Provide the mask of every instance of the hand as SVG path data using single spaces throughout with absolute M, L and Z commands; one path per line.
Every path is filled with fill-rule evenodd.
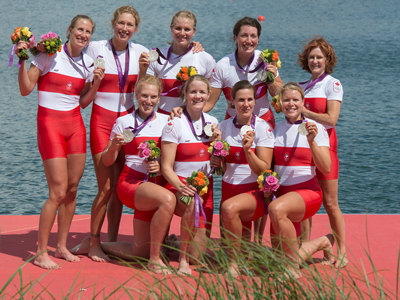
M 212 168 L 216 168 L 220 167 L 222 163 L 222 159 L 213 155 L 211 155 L 210 160 L 210 165 Z
M 277 71 L 276 62 L 270 62 L 272 63 L 268 63 L 268 66 L 267 64 L 266 70 L 271 71 L 269 72 L 273 73 L 274 77 L 278 76 L 277 75 Z
M 124 141 L 124 136 L 122 134 L 116 133 L 113 138 L 112 140 L 112 144 L 114 144 L 116 146 L 121 146 L 127 144 Z
M 140 72 L 138 73 L 142 73 L 143 71 L 145 74 L 148 68 L 150 63 L 148 59 L 148 53 L 146 52 L 142 52 L 140 56 L 138 61 L 139 63 L 139 68 Z
M 15 49 L 15 53 L 19 59 L 19 52 L 24 49 L 28 50 L 29 46 L 29 43 L 24 41 L 19 41 L 17 44 L 17 45 Z
M 93 71 L 94 76 L 93 80 L 93 84 L 99 86 L 101 82 L 104 78 L 105 74 L 104 75 L 105 68 L 98 67 L 98 68 Z
M 156 160 L 150 160 L 152 161 L 147 161 L 147 171 L 150 173 L 158 173 L 160 170 L 160 165 L 158 161 Z
M 318 129 L 315 123 L 313 122 L 306 122 L 306 127 L 309 133 L 307 136 L 308 143 L 311 144 L 314 140 L 314 139 L 318 133 Z
M 197 191 L 193 186 L 189 185 L 184 185 L 180 186 L 180 192 L 181 192 L 183 196 L 191 196 L 193 197 Z
M 173 120 L 175 116 L 179 118 L 181 118 L 181 115 L 183 111 L 183 108 L 181 107 L 174 107 L 172 110 L 168 119 L 168 121 L 171 120 Z
M 264 194 L 264 198 L 268 199 L 269 198 L 272 196 L 273 192 L 271 191 L 269 192 L 263 192 Z
M 310 112 L 303 104 L 302 111 L 301 110 L 302 114 L 306 117 L 309 117 L 309 112 Z
M 220 130 L 218 128 L 217 124 L 212 124 L 213 137 L 212 135 L 211 140 L 212 142 L 216 140 L 221 140 L 221 134 L 222 134 Z
M 193 49 L 192 47 L 192 49 L 193 53 L 197 53 L 205 51 L 204 50 L 204 49 L 200 43 L 201 42 L 197 42 L 193 41 L 192 44 Z
M 41 40 L 35 44 L 35 48 L 40 51 L 44 53 L 45 51 L 45 47 L 42 40 Z
M 246 152 L 250 150 L 253 142 L 254 140 L 255 132 L 253 129 L 252 131 L 248 131 L 244 136 L 242 142 L 243 150 Z

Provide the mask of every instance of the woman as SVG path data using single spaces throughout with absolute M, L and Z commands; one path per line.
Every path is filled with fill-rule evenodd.
M 159 160 L 148 161 L 138 154 L 138 147 L 143 141 L 154 140 L 159 148 L 162 131 L 167 121 L 167 116 L 153 112 L 159 100 L 161 91 L 161 85 L 158 79 L 152 76 L 146 75 L 138 81 L 135 91 L 138 104 L 138 110 L 117 119 L 111 133 L 110 139 L 102 155 L 102 161 L 106 167 L 116 162 L 120 151 L 124 148 L 125 158 L 125 165 L 118 182 L 117 190 L 119 198 L 123 204 L 135 210 L 134 219 L 134 240 L 132 244 L 120 242 L 113 242 L 101 243 L 102 250 L 106 253 L 128 260 L 137 257 L 149 258 L 148 268 L 156 273 L 170 274 L 160 255 L 160 251 L 163 240 L 175 209 L 175 195 L 161 186 L 165 184 L 165 180 L 161 177 Z M 77 254 L 89 254 L 91 238 L 88 237 L 71 251 Z M 132 142 L 126 143 L 122 134 L 125 128 L 133 128 L 135 136 Z M 157 178 L 151 177 L 146 182 L 146 176 L 148 172 L 157 174 Z
M 172 45 L 161 50 L 162 57 L 157 61 L 152 62 L 149 64 L 147 52 L 142 54 L 140 61 L 145 66 L 150 65 L 146 73 L 153 75 L 161 79 L 164 87 L 158 108 L 158 112 L 169 115 L 172 109 L 182 105 L 183 101 L 181 97 L 181 90 L 184 84 L 175 77 L 183 66 L 194 66 L 199 74 L 210 80 L 215 66 L 215 62 L 211 55 L 205 52 L 192 53 L 192 39 L 195 34 L 197 21 L 195 14 L 187 10 L 176 12 L 173 17 L 170 26 L 173 39 Z
M 71 254 L 66 247 L 68 233 L 75 210 L 77 189 L 84 170 L 86 157 L 86 132 L 80 112 L 80 107 L 85 108 L 93 99 L 104 75 L 103 69 L 99 68 L 95 70 L 88 68 L 94 61 L 81 51 L 88 43 L 96 25 L 91 18 L 85 15 L 78 15 L 72 19 L 67 31 L 68 42 L 63 46 L 63 50 L 50 57 L 42 53 L 33 60 L 29 70 L 27 72 L 26 60 L 22 61 L 18 76 L 20 91 L 22 96 L 29 95 L 38 83 L 38 100 L 37 135 L 39 151 L 43 161 L 44 169 L 49 190 L 49 196 L 42 209 L 39 223 L 37 255 L 34 261 L 35 265 L 46 269 L 61 268 L 48 256 L 47 247 L 50 232 L 58 209 L 58 233 L 55 257 L 65 259 L 71 262 L 79 261 L 78 257 Z M 28 43 L 20 41 L 16 48 L 16 55 L 22 49 L 27 49 Z
M 331 163 L 329 152 L 329 139 L 325 127 L 315 122 L 304 118 L 301 112 L 304 104 L 304 92 L 298 84 L 290 82 L 285 84 L 279 94 L 280 104 L 286 120 L 277 124 L 274 131 L 275 137 L 274 157 L 275 163 L 275 170 L 280 178 L 280 186 L 276 194 L 276 199 L 269 204 L 268 209 L 271 221 L 271 242 L 275 248 L 281 246 L 288 259 L 292 260 L 294 265 L 298 265 L 299 257 L 306 259 L 296 241 L 296 227 L 293 222 L 297 223 L 307 219 L 317 213 L 322 203 L 322 193 L 315 174 L 317 169 L 324 174 L 330 173 Z M 295 277 L 300 277 L 299 267 L 287 266 Z M 308 134 L 303 136 L 299 131 L 300 126 L 306 127 Z M 327 252 L 330 260 L 329 246 L 321 249 Z M 321 250 L 315 247 L 312 251 Z M 310 245 L 305 243 L 306 248 Z
M 300 83 L 305 93 L 305 104 L 302 111 L 305 117 L 310 118 L 323 125 L 326 129 L 328 133 L 330 141 L 330 155 L 332 163 L 331 171 L 325 175 L 317 170 L 317 177 L 323 193 L 323 201 L 324 207 L 329 217 L 331 226 L 333 231 L 336 235 L 338 252 L 337 259 L 335 266 L 337 268 L 346 266 L 348 262 L 346 254 L 345 239 L 345 224 L 343 216 L 338 203 L 338 188 L 339 162 L 337 154 L 337 140 L 335 128 L 340 112 L 341 103 L 343 98 L 343 89 L 340 81 L 330 75 L 337 62 L 337 58 L 333 48 L 323 37 L 317 36 L 309 41 L 299 56 L 298 62 L 304 71 L 310 72 L 312 76 L 308 81 Z M 305 240 L 309 240 L 311 221 L 311 217 L 309 221 L 303 222 L 302 226 L 302 230 Z
M 243 227 L 247 229 L 251 228 L 251 222 L 263 216 L 265 212 L 263 192 L 258 188 L 257 179 L 260 173 L 265 170 L 270 169 L 273 154 L 274 140 L 273 132 L 268 123 L 253 114 L 254 109 L 256 102 L 256 91 L 253 85 L 247 80 L 243 80 L 236 83 L 232 89 L 232 104 L 235 108 L 236 116 L 224 121 L 220 123 L 219 128 L 221 132 L 221 138 L 227 142 L 230 146 L 229 154 L 223 164 L 225 171 L 222 183 L 221 216 L 224 227 L 228 233 L 227 237 L 230 241 L 232 245 L 229 250 L 229 254 L 231 261 L 228 271 L 236 278 L 239 274 L 238 266 L 234 260 L 234 249 L 240 249 L 241 243 L 242 231 Z M 246 125 L 250 126 L 248 131 L 243 136 L 242 127 Z
M 101 159 L 103 151 L 108 143 L 111 131 L 116 119 L 134 111 L 134 89 L 137 79 L 145 75 L 145 70 L 140 69 L 138 61 L 141 52 L 149 50 L 143 46 L 129 41 L 137 30 L 140 23 L 140 17 L 137 11 L 132 7 L 128 5 L 115 10 L 111 23 L 114 34 L 110 40 L 104 40 L 90 43 L 86 50 L 87 54 L 94 59 L 100 56 L 105 60 L 105 76 L 100 86 L 93 104 L 90 126 L 90 145 L 98 186 L 98 192 L 92 204 L 91 217 L 91 244 L 89 254 L 93 261 L 102 262 L 109 261 L 108 257 L 102 250 L 100 244 L 100 234 L 108 203 L 112 199 L 107 212 L 108 222 L 108 241 L 116 241 L 117 237 L 122 210 L 122 204 L 118 198 L 116 190 L 116 183 L 124 165 L 124 155 L 123 150 L 112 166 L 105 166 Z
M 209 177 L 209 181 L 208 192 L 202 196 L 202 204 L 204 212 L 199 214 L 199 224 L 197 229 L 195 226 L 195 201 L 192 197 L 189 206 L 180 201 L 181 196 L 195 196 L 196 190 L 193 186 L 185 184 L 185 179 L 191 175 L 193 171 L 201 171 L 208 175 L 210 171 L 210 156 L 207 150 L 211 142 L 216 136 L 218 130 L 214 130 L 214 134 L 211 138 L 205 135 L 204 131 L 204 127 L 206 123 L 214 124 L 214 129 L 218 123 L 216 118 L 202 112 L 205 105 L 210 94 L 210 86 L 208 81 L 204 76 L 198 75 L 193 75 L 185 82 L 184 93 L 186 104 L 183 117 L 169 121 L 162 134 L 162 172 L 168 183 L 166 188 L 174 193 L 177 201 L 176 210 L 176 214 L 182 217 L 181 224 L 180 252 L 179 261 L 179 272 L 183 274 L 192 274 L 189 265 L 189 256 L 195 259 L 199 257 L 200 253 L 205 253 L 207 247 L 206 236 L 210 236 L 213 213 L 213 206 L 212 189 L 213 183 L 212 176 Z M 190 247 L 192 241 L 194 241 L 193 247 Z

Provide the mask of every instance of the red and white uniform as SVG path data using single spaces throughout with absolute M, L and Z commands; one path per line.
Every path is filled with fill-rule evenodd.
M 140 143 L 153 139 L 161 150 L 161 137 L 162 131 L 169 117 L 158 113 L 155 119 L 151 121 L 143 128 L 138 132 L 133 141 L 123 146 L 125 154 L 125 165 L 118 182 L 117 189 L 119 198 L 123 204 L 135 210 L 135 192 L 137 188 L 143 181 L 147 173 L 147 166 L 145 158 L 140 157 L 138 148 Z M 122 133 L 128 126 L 135 127 L 135 112 L 134 112 L 117 119 L 111 131 L 110 140 L 114 137 L 115 133 Z M 135 218 L 145 221 L 150 222 L 155 211 L 144 212 L 136 209 L 135 212 Z M 157 179 L 156 183 L 162 186 L 165 186 L 165 181 L 159 171 L 156 178 Z M 137 116 L 138 125 L 142 124 L 143 120 Z M 155 182 L 155 178 L 149 177 L 149 182 Z M 160 157 L 156 160 L 160 161 Z
M 150 75 L 155 76 L 161 80 L 163 84 L 163 93 L 169 93 L 160 97 L 160 102 L 158 106 L 158 111 L 165 114 L 169 114 L 174 107 L 183 106 L 183 100 L 180 96 L 183 89 L 184 82 L 176 80 L 176 77 L 179 72 L 181 67 L 186 66 L 194 66 L 197 70 L 198 74 L 211 79 L 215 66 L 215 62 L 212 56 L 206 52 L 194 53 L 191 50 L 183 56 L 178 58 L 178 55 L 171 53 L 170 59 L 167 63 L 164 59 L 160 58 L 162 65 L 160 65 L 157 61 L 151 62 L 147 72 Z M 161 50 L 161 51 L 166 58 L 167 58 L 169 46 Z
M 327 75 L 324 79 L 305 91 L 305 107 L 310 111 L 323 114 L 327 112 L 327 101 L 335 100 L 342 102 L 343 96 L 343 89 L 340 81 L 329 75 Z M 337 138 L 335 128 L 328 125 L 323 125 L 326 129 L 330 138 L 330 151 L 332 164 L 330 174 L 324 175 L 317 170 L 317 175 L 318 179 L 329 180 L 334 179 L 338 179 L 339 173 L 339 162 L 337 154 Z M 312 78 L 306 82 L 300 84 L 303 90 L 312 82 Z
M 177 144 L 176 156 L 173 167 L 174 171 L 182 182 L 185 179 L 191 175 L 193 171 L 201 171 L 207 174 L 211 171 L 210 162 L 210 154 L 207 152 L 211 142 L 210 138 L 200 137 L 195 137 L 192 132 L 187 119 L 184 114 L 179 118 L 175 118 L 169 121 L 163 131 L 162 136 L 162 141 L 171 142 Z M 199 228 L 204 228 L 211 229 L 211 225 L 213 216 L 213 197 L 212 193 L 213 187 L 212 175 L 209 179 L 210 181 L 208 188 L 208 192 L 202 196 L 203 200 L 203 206 L 207 221 L 207 225 L 204 224 L 204 218 L 202 214 L 200 216 Z M 200 120 L 193 122 L 193 126 L 197 135 L 202 134 L 202 120 L 200 117 Z M 204 113 L 205 122 L 209 122 L 213 124 L 218 124 L 218 120 L 216 118 Z M 171 185 L 167 183 L 166 188 L 175 193 L 178 191 Z
M 297 124 L 290 124 L 285 121 L 278 123 L 274 131 L 275 135 L 275 140 L 274 155 L 275 165 L 274 170 L 280 178 L 280 186 L 276 194 L 277 198 L 289 192 L 296 192 L 302 196 L 306 206 L 306 210 L 304 220 L 316 214 L 321 206 L 322 202 L 322 193 L 316 177 L 316 167 L 314 163 L 306 135 L 299 135 Z M 318 133 L 314 140 L 319 147 L 324 146 L 329 147 L 329 139 L 327 131 L 322 125 L 311 120 L 308 120 L 315 123 L 318 129 Z M 300 228 L 295 224 L 298 234 Z
M 264 214 L 264 198 L 263 193 L 258 187 L 257 181 L 259 174 L 254 173 L 251 169 L 247 161 L 242 145 L 242 141 L 243 137 L 240 133 L 240 129 L 235 127 L 233 123 L 233 117 L 223 121 L 219 124 L 219 128 L 222 134 L 221 138 L 227 142 L 230 146 L 229 154 L 226 158 L 226 170 L 222 180 L 222 194 L 221 205 L 225 200 L 242 193 L 251 194 L 257 203 L 257 208 L 252 220 L 258 219 L 260 217 Z M 255 125 L 255 135 L 251 150 L 255 153 L 257 147 L 274 148 L 274 136 L 273 131 L 269 124 L 260 118 L 256 116 Z M 251 227 L 250 222 L 246 222 L 244 226 L 249 228 Z
M 83 53 L 77 58 L 72 59 L 68 57 L 64 50 L 50 57 L 42 53 L 33 59 L 32 63 L 43 72 L 38 81 L 38 115 L 37 119 L 38 131 L 37 135 L 39 151 L 43 160 L 59 157 L 67 157 L 67 154 L 82 153 L 86 153 L 86 130 L 80 112 L 79 100 L 81 91 L 86 83 L 92 81 L 93 77 L 93 68 L 89 68 L 93 61 L 91 58 Z M 83 67 L 82 58 L 83 58 L 88 70 Z
M 256 104 L 254 108 L 254 114 L 268 122 L 274 129 L 275 125 L 275 121 L 274 116 L 270 108 L 270 102 L 268 99 L 268 89 L 266 83 L 257 81 L 257 75 L 259 71 L 253 72 L 255 73 L 244 72 L 238 68 L 235 56 L 235 52 L 234 52 L 222 58 L 216 65 L 214 74 L 210 82 L 212 87 L 222 89 L 226 99 L 228 106 L 226 114 L 226 119 L 227 119 L 236 115 L 235 109 L 231 107 L 231 90 L 235 83 L 242 80 L 247 80 L 256 88 Z M 247 71 L 254 70 L 259 63 L 258 58 L 261 52 L 258 50 L 254 50 L 255 58 L 248 68 L 243 68 Z
M 129 56 L 129 73 L 124 88 L 126 103 L 124 107 L 121 103 L 121 91 L 117 67 L 109 40 L 90 42 L 85 51 L 93 60 L 100 56 L 102 56 L 106 64 L 105 71 L 105 75 L 101 83 L 96 95 L 93 106 L 90 127 L 90 143 L 92 154 L 96 154 L 102 152 L 107 144 L 113 124 L 118 117 L 126 115 L 134 110 L 134 89 L 139 73 L 139 65 L 138 61 L 139 57 L 142 52 L 148 52 L 148 49 L 141 45 L 129 42 L 128 46 Z M 116 51 L 120 62 L 123 74 L 125 71 L 125 59 L 126 51 Z

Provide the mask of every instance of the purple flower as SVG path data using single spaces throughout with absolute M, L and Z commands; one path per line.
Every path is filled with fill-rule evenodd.
M 214 148 L 217 150 L 219 150 L 223 149 L 223 143 L 219 141 L 216 141 L 214 144 Z
M 226 150 L 222 149 L 221 151 L 221 155 L 222 157 L 226 157 L 228 153 L 227 152 Z
M 140 157 L 144 157 L 148 158 L 151 154 L 151 150 L 147 148 L 146 148 L 142 150 L 140 154 Z
M 213 155 L 216 156 L 220 156 L 221 155 L 221 151 L 219 150 L 214 150 Z
M 143 150 L 149 147 L 147 147 L 147 142 L 142 142 L 139 146 L 138 148 L 141 150 Z

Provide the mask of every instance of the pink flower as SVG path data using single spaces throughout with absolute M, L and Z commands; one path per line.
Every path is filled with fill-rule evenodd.
M 214 150 L 213 155 L 216 156 L 220 156 L 221 155 L 221 151 L 219 150 Z
M 222 149 L 221 151 L 221 155 L 222 157 L 226 157 L 228 153 L 227 152 L 226 150 Z
M 41 34 L 41 39 L 44 40 L 49 38 L 48 34 L 43 34 L 42 36 Z
M 223 143 L 219 141 L 216 141 L 214 144 L 214 148 L 218 150 L 224 149 L 223 148 Z
M 140 157 L 144 157 L 148 158 L 151 154 L 151 150 L 147 148 L 146 148 L 142 150 L 140 154 Z
M 268 193 L 272 191 L 274 190 L 270 187 L 271 186 L 266 185 L 264 185 L 263 193 L 264 192 Z
M 279 187 L 279 180 L 273 176 L 271 175 L 267 177 L 265 181 L 265 184 L 269 186 L 273 186 L 278 185 Z
M 49 38 L 56 38 L 57 36 L 58 35 L 52 32 L 49 32 L 48 35 Z
M 147 147 L 147 142 L 142 142 L 139 146 L 138 148 L 141 150 L 143 150 L 149 147 Z
M 35 38 L 33 33 L 32 33 L 30 38 L 29 41 L 30 43 L 29 48 L 33 48 L 35 44 Z

